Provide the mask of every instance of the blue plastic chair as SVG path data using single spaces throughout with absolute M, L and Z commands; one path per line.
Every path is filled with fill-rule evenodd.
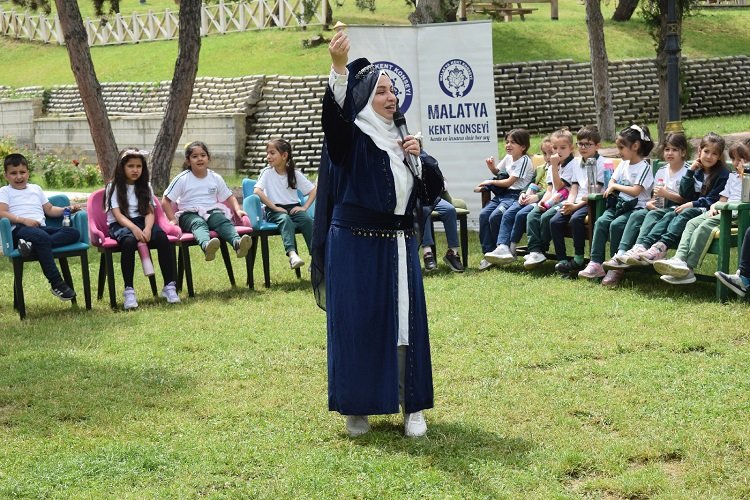
M 88 220 L 86 211 L 81 211 L 72 215 L 71 220 L 72 224 L 80 233 L 80 240 L 75 243 L 53 249 L 53 254 L 60 264 L 60 270 L 66 283 L 72 288 L 74 287 L 67 258 L 80 257 L 86 310 L 91 310 L 91 294 L 88 261 L 89 237 Z M 0 240 L 3 255 L 11 260 L 14 272 L 14 307 L 19 313 L 20 319 L 24 319 L 26 315 L 25 300 L 23 289 L 23 269 L 24 263 L 38 260 L 35 255 L 23 257 L 18 250 L 14 248 L 10 221 L 6 218 L 0 218 Z M 55 206 L 65 207 L 71 205 L 68 197 L 64 195 L 54 195 L 49 197 L 50 203 Z M 54 227 L 60 227 L 62 223 L 62 217 L 46 217 L 46 225 Z M 77 304 L 76 297 L 71 302 Z
M 251 249 L 253 265 L 257 254 L 258 240 L 260 238 L 261 253 L 264 277 L 264 284 L 266 288 L 270 288 L 270 264 L 268 240 L 268 236 L 280 236 L 278 225 L 267 221 L 264 216 L 264 210 L 263 205 L 258 196 L 254 194 L 254 188 L 257 180 L 245 178 L 242 183 L 243 197 L 243 208 L 250 220 L 253 230 L 252 235 L 254 244 L 252 250 Z M 308 200 L 298 189 L 298 195 L 300 199 L 300 203 L 303 204 Z M 310 214 L 314 214 L 314 202 L 308 210 Z M 300 269 L 295 269 L 297 278 L 301 278 L 301 274 Z

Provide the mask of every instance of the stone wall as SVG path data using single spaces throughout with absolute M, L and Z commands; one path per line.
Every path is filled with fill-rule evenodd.
M 324 76 L 255 76 L 234 78 L 197 78 L 188 121 L 205 114 L 230 115 L 232 126 L 223 126 L 215 133 L 205 128 L 188 129 L 183 135 L 187 140 L 202 139 L 212 146 L 215 139 L 222 151 L 231 152 L 230 144 L 238 142 L 236 157 L 222 162 L 222 168 L 242 170 L 253 174 L 265 165 L 265 145 L 269 138 L 283 136 L 294 145 L 296 163 L 303 171 L 314 171 L 317 167 L 323 135 L 320 124 L 321 104 L 326 80 Z M 576 131 L 582 125 L 596 123 L 589 63 L 576 63 L 571 60 L 495 64 L 494 72 L 498 135 L 502 136 L 512 128 L 523 127 L 536 134 L 547 133 L 564 126 Z M 724 58 L 683 60 L 683 119 L 750 112 L 750 56 L 737 56 Z M 654 60 L 644 59 L 610 62 L 610 75 L 616 123 L 655 122 L 658 115 L 658 85 Z M 102 83 L 104 99 L 112 117 L 154 114 L 150 121 L 133 121 L 136 132 L 124 132 L 126 139 L 118 138 L 118 143 L 150 148 L 153 141 L 150 134 L 138 131 L 147 123 L 158 131 L 158 118 L 163 111 L 169 91 L 169 82 L 149 83 Z M 12 88 L 0 86 L 0 97 L 44 99 L 46 116 L 71 117 L 82 116 L 83 108 L 75 86 L 61 86 L 46 90 L 40 87 Z M 0 120 L 0 133 L 14 135 L 13 130 L 27 138 L 29 126 L 3 124 Z M 73 149 L 74 142 L 65 147 L 59 138 L 52 144 L 40 142 L 38 134 L 34 143 L 41 149 Z M 38 110 L 27 114 L 29 122 L 38 117 Z M 236 114 L 243 116 L 244 126 L 237 125 Z M 233 141 L 223 137 L 229 133 L 239 134 Z M 75 143 L 77 147 L 93 149 L 90 144 Z

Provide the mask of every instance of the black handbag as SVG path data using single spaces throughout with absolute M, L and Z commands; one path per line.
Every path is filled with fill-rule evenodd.
M 434 206 L 444 190 L 444 178 L 439 166 L 438 161 L 433 157 L 422 151 L 420 155 L 422 166 L 422 200 L 424 206 Z

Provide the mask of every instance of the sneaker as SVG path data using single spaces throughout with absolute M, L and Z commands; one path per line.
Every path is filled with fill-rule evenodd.
M 350 437 L 356 437 L 362 435 L 366 433 L 370 430 L 370 426 L 368 420 L 368 416 L 350 416 L 352 415 L 346 417 L 346 428 L 348 433 Z
M 660 276 L 661 280 L 671 284 L 676 285 L 691 284 L 696 282 L 696 278 L 693 271 L 689 269 L 687 274 L 681 277 L 674 276 L 670 275 L 664 275 Z
M 591 279 L 604 277 L 606 273 L 605 272 L 601 264 L 591 261 L 590 261 L 586 267 L 586 268 L 579 272 L 578 275 L 579 277 Z
M 508 264 L 514 261 L 515 259 L 508 246 L 502 244 L 497 246 L 497 248 L 490 252 L 484 254 L 484 258 L 489 262 L 493 264 L 503 265 Z
M 221 244 L 218 238 L 212 238 L 202 246 L 205 255 L 205 261 L 211 261 L 215 259 L 216 253 L 219 249 Z
M 247 256 L 249 251 L 252 246 L 252 240 L 249 235 L 244 235 L 234 241 L 234 247 L 236 254 L 238 258 L 243 258 Z
M 628 263 L 628 259 L 632 257 L 634 258 L 647 250 L 642 244 L 635 244 L 632 248 L 621 254 L 616 254 L 613 258 L 617 259 L 620 263 Z
M 645 266 L 649 263 L 642 259 L 642 257 L 648 250 L 642 245 L 638 244 L 624 254 L 620 259 L 623 260 L 628 264 L 632 266 Z
M 527 269 L 533 269 L 547 260 L 546 256 L 540 252 L 531 252 L 525 260 L 524 263 L 524 267 Z
M 464 268 L 458 255 L 451 249 L 449 249 L 443 258 L 443 260 L 449 267 L 453 272 L 462 273 L 464 272 Z
M 602 281 L 602 285 L 607 286 L 616 286 L 625 274 L 624 270 L 620 269 L 607 270 L 605 277 L 604 277 Z
M 582 264 L 580 265 L 573 259 L 558 262 L 555 266 L 555 271 L 560 274 L 564 274 L 567 275 L 572 274 L 576 274 L 584 268 Z
M 427 427 L 422 410 L 417 412 L 405 414 L 404 421 L 405 435 L 408 437 L 420 437 L 426 434 Z
M 294 253 L 290 253 L 289 258 L 290 268 L 293 269 L 298 269 L 304 265 L 306 264 L 296 252 Z
M 745 297 L 747 290 L 747 284 L 739 274 L 735 274 L 731 275 L 724 273 L 720 271 L 713 273 L 719 281 L 720 281 L 732 291 L 741 297 Z
M 19 239 L 17 248 L 22 257 L 26 258 L 32 255 L 32 243 L 27 241 L 23 239 Z
M 602 265 L 605 270 L 621 270 L 629 268 L 630 266 L 629 264 L 621 262 L 617 257 L 614 257 L 604 262 Z
M 138 305 L 134 288 L 130 287 L 126 287 L 123 292 L 124 304 L 124 309 L 127 310 L 134 309 L 138 307 Z
M 437 270 L 437 265 L 436 261 L 432 252 L 430 252 L 423 255 L 424 269 L 426 273 L 429 273 Z
M 653 245 L 645 252 L 641 254 L 640 259 L 648 264 L 653 264 L 655 261 L 664 259 L 667 253 L 667 248 L 665 244 L 661 242 L 658 242 Z
M 63 280 L 51 286 L 51 292 L 62 301 L 69 301 L 76 297 L 75 291 L 66 284 Z
M 677 278 L 682 278 L 690 274 L 691 270 L 683 260 L 677 257 L 674 257 L 670 259 L 664 259 L 658 260 L 653 263 L 654 268 L 659 274 L 671 276 Z
M 172 304 L 181 302 L 176 290 L 176 283 L 173 281 L 163 287 L 160 295 L 166 299 L 168 303 Z
M 493 265 L 492 263 L 487 260 L 483 258 L 480 262 L 478 267 L 479 271 L 483 271 L 492 267 Z

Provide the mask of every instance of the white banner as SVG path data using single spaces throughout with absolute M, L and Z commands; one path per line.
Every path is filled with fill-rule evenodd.
M 485 166 L 484 159 L 489 156 L 498 156 L 492 52 L 491 21 L 479 21 L 411 26 L 353 26 L 348 29 L 351 41 L 350 61 L 360 57 L 366 57 L 377 66 L 387 71 L 391 77 L 410 131 L 414 133 L 421 131 L 425 150 L 437 159 L 446 178 L 449 191 L 453 197 L 464 199 L 471 210 L 470 225 L 476 229 L 480 207 L 480 195 L 473 192 L 474 186 L 491 175 Z

